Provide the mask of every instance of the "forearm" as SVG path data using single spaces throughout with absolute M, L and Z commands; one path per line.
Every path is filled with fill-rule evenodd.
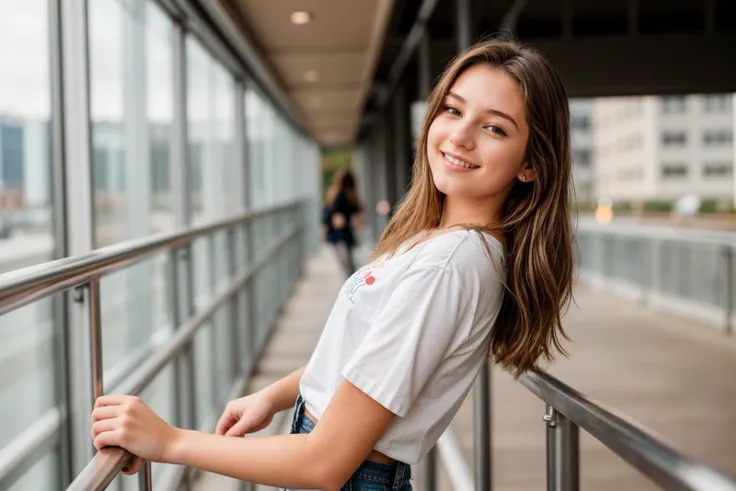
M 179 436 L 172 447 L 170 455 L 166 460 L 170 463 L 196 467 L 207 471 L 229 476 L 246 481 L 283 488 L 312 489 L 339 489 L 340 485 L 334 486 L 330 483 L 329 474 L 320 460 L 314 457 L 318 452 L 309 448 L 308 434 L 278 435 L 280 436 L 237 438 L 220 436 L 188 430 L 180 430 Z
M 263 392 L 269 397 L 273 404 L 274 412 L 278 412 L 292 407 L 299 393 L 299 384 L 306 367 L 301 367 L 290 374 L 265 388 Z

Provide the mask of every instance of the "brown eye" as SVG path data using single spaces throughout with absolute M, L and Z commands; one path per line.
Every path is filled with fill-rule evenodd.
M 452 106 L 445 106 L 444 110 L 449 113 L 455 116 L 459 116 L 461 115 L 458 109 Z
M 487 129 L 493 133 L 502 136 L 507 136 L 507 133 L 499 126 L 494 125 L 486 126 L 486 130 Z

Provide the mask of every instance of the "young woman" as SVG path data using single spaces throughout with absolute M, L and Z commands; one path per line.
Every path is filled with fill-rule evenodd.
M 322 220 L 325 230 L 325 238 L 334 248 L 340 262 L 348 277 L 355 272 L 355 267 L 353 253 L 356 243 L 353 227 L 357 217 L 362 210 L 357 194 L 355 179 L 352 173 L 346 170 L 340 170 L 335 173 L 333 184 L 328 190 Z
M 570 210 L 567 196 L 570 182 L 569 115 L 566 94 L 558 74 L 540 54 L 515 43 L 488 41 L 470 48 L 450 64 L 432 94 L 416 153 L 412 186 L 379 243 L 374 262 L 355 273 L 340 291 L 310 364 L 259 392 L 229 403 L 214 435 L 174 428 L 159 418 L 136 397 L 113 395 L 99 398 L 92 417 L 95 447 L 120 446 L 142 459 L 188 465 L 250 481 L 287 488 L 326 489 L 411 489 L 408 466 L 419 461 L 437 441 L 461 405 L 487 356 L 517 375 L 561 350 L 561 315 L 570 298 L 573 266 Z M 237 438 L 268 425 L 274 413 L 292 407 L 297 398 L 292 434 L 259 438 Z M 137 471 L 137 461 L 127 471 Z

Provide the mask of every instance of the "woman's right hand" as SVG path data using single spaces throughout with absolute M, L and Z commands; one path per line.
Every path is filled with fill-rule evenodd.
M 241 437 L 248 433 L 256 432 L 268 426 L 272 420 L 274 414 L 273 405 L 269 398 L 261 392 L 259 392 L 237 399 L 230 401 L 227 405 L 223 414 L 219 420 L 216 429 L 216 434 L 227 436 Z

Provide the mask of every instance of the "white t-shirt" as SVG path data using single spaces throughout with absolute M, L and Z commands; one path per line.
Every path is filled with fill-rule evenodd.
M 490 235 L 467 230 L 456 230 L 436 236 L 386 260 L 380 259 L 362 268 L 349 278 L 340 291 L 319 341 L 300 381 L 300 392 L 310 413 L 321 418 L 343 377 L 398 416 L 389 426 L 374 448 L 391 458 L 414 465 L 430 450 L 450 423 L 469 391 L 489 351 L 490 333 L 499 311 L 504 290 L 505 270 L 502 245 Z

